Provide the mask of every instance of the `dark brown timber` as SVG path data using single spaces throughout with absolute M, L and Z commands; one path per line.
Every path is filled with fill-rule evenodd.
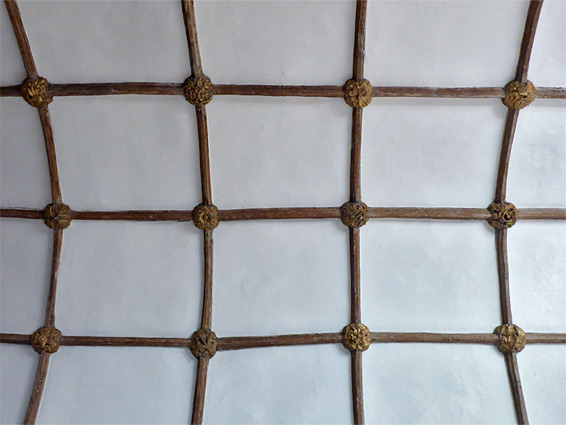
M 28 38 L 27 37 L 22 20 L 20 11 L 16 1 L 10 0 L 5 0 L 5 4 L 17 41 L 20 52 L 28 78 L 33 80 L 38 77 L 38 73 L 32 53 Z
M 39 354 L 38 366 L 28 408 L 25 416 L 24 423 L 26 425 L 31 425 L 35 424 L 44 388 L 49 362 L 50 354 L 46 353 Z

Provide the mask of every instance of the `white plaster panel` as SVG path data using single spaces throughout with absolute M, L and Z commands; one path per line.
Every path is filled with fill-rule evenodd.
M 219 424 L 344 424 L 351 423 L 350 354 L 340 345 L 320 345 L 244 350 L 217 354 L 210 364 L 208 391 L 204 413 L 204 423 Z
M 45 318 L 45 310 L 50 277 L 53 240 L 53 231 L 47 228 L 41 220 L 20 220 L 3 218 L 0 223 L 0 242 L 2 261 L 0 269 L 1 296 L 0 301 L 0 326 L 1 332 L 12 333 L 31 333 L 43 325 Z
M 70 424 L 186 424 L 190 419 L 190 400 L 192 400 L 192 384 L 196 373 L 196 361 L 187 350 L 176 348 L 161 349 L 150 347 L 62 347 L 51 360 L 42 403 L 39 412 L 37 424 L 65 423 Z
M 215 231 L 215 260 L 213 326 L 218 336 L 255 335 L 272 335 L 289 333 L 338 332 L 349 322 L 349 290 L 348 233 L 344 225 L 338 220 L 318 222 L 297 221 L 281 223 L 266 221 L 222 223 Z
M 199 326 L 202 285 L 202 236 L 191 223 L 75 222 L 65 232 L 64 250 L 61 260 L 56 310 L 58 328 L 66 335 L 84 335 L 189 337 Z
M 507 199 L 518 207 L 566 207 L 566 101 L 539 99 L 529 107 L 521 111 L 519 116 L 509 164 L 508 187 Z
M 528 8 L 528 1 L 369 1 L 367 14 L 366 77 L 375 85 L 428 86 L 448 87 L 463 86 L 503 86 L 514 77 Z
M 31 347 L 27 346 L 7 344 L 0 344 L 0 385 L 1 397 L 0 420 L 2 424 L 12 424 L 23 423 L 27 409 L 32 388 L 36 373 L 38 356 Z
M 566 19 L 566 2 L 559 0 L 546 0 L 542 8 L 535 38 L 533 48 L 529 70 L 529 79 L 537 86 L 566 86 L 566 33 L 564 23 Z
M 194 108 L 185 101 L 183 97 L 128 96 L 99 98 L 95 100 L 87 98 L 60 98 L 55 100 L 51 107 L 57 152 L 59 158 L 61 185 L 65 201 L 74 209 L 100 209 L 105 210 L 128 209 L 191 209 L 201 201 L 199 176 L 198 143 Z
M 491 332 L 500 322 L 499 298 L 495 247 L 493 230 L 484 222 L 372 221 L 361 229 L 362 286 L 362 320 L 372 331 L 445 332 Z
M 530 422 L 540 424 L 566 424 L 566 404 L 563 399 L 566 392 L 566 346 L 528 345 L 518 356 L 518 361 L 524 395 Z
M 351 129 L 351 111 L 341 99 L 241 98 L 216 98 L 207 109 L 208 113 L 211 159 L 211 169 L 215 204 L 220 208 L 237 208 L 306 206 L 340 206 L 348 199 L 350 135 Z
M 280 84 L 341 85 L 351 76 L 354 32 L 355 2 L 351 1 L 204 1 L 195 3 L 197 23 L 204 70 L 214 83 L 235 84 Z
M 562 221 L 549 223 L 520 221 L 513 228 L 508 231 L 508 247 L 510 290 L 512 305 L 513 321 L 526 331 L 535 332 L 553 332 L 566 333 L 566 288 L 565 284 L 566 264 L 566 223 Z
M 0 85 L 11 85 L 20 84 L 26 77 L 24 66 L 21 57 L 17 42 L 8 14 L 6 9 L 3 5 L 0 9 Z
M 80 83 L 136 81 L 181 82 L 190 74 L 188 50 L 180 2 L 168 1 L 91 1 L 69 2 L 48 1 L 42 2 L 22 1 L 20 5 L 23 20 L 39 72 L 52 83 Z
M 21 99 L 17 98 L 0 98 L 0 205 L 5 208 L 10 207 L 44 208 L 51 200 L 47 158 L 41 125 L 37 109 L 30 106 Z
M 445 344 L 375 344 L 364 354 L 363 363 L 364 394 L 366 424 L 516 424 L 512 398 L 503 357 L 494 347 L 488 346 Z
M 477 207 L 486 208 L 493 200 L 505 113 L 505 109 L 499 100 L 423 99 L 375 99 L 364 111 L 362 154 L 362 193 L 364 201 L 370 206 L 384 206 Z

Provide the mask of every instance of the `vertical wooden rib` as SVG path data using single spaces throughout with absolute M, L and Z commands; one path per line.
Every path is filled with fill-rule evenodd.
M 512 318 L 510 300 L 509 277 L 507 251 L 507 229 L 496 229 L 495 234 L 500 295 L 501 316 L 503 324 L 512 324 Z M 509 109 L 506 117 L 496 185 L 495 202 L 505 202 L 508 170 L 512 145 L 519 114 L 519 110 Z M 522 83 L 526 83 L 530 58 L 536 30 L 543 2 L 542 0 L 531 0 L 528 11 L 525 26 L 516 72 L 515 79 Z M 504 354 L 510 386 L 512 392 L 517 420 L 519 424 L 528 424 L 528 418 L 519 373 L 516 353 Z
M 209 363 L 209 359 L 205 358 L 198 359 L 197 374 L 194 396 L 193 405 L 191 424 L 202 424 L 203 418 L 205 396 L 206 388 L 208 367 Z
M 38 78 L 38 73 L 17 3 L 12 0 L 6 0 L 5 4 L 13 27 L 28 78 L 33 79 Z M 62 202 L 53 135 L 48 109 L 46 105 L 38 108 L 39 115 L 44 136 L 50 175 L 50 182 L 53 202 Z M 39 357 L 37 372 L 24 422 L 26 424 L 34 424 L 38 414 L 48 369 L 50 353 L 42 353 Z M 45 321 L 45 326 L 54 326 L 54 314 L 57 278 L 62 242 L 62 230 L 55 230 L 52 259 L 52 269 Z
M 365 44 L 366 10 L 367 12 L 367 0 L 357 0 L 356 9 L 354 45 L 353 74 L 354 80 L 360 80 L 364 78 L 364 66 Z
M 201 181 L 202 199 L 204 204 L 208 205 L 212 205 L 212 194 L 210 170 L 209 149 L 208 141 L 207 118 L 206 109 L 203 105 L 199 107 L 196 107 L 196 112 L 198 136 L 199 142 L 199 153 L 200 167 Z
M 360 425 L 364 423 L 364 413 L 363 390 L 362 367 L 362 351 L 353 351 L 351 354 L 351 365 L 352 387 L 353 408 L 354 418 L 354 425 Z
M 212 288 L 213 266 L 213 230 L 204 230 L 204 282 L 203 299 L 201 323 L 201 327 L 211 328 L 212 320 Z
M 47 155 L 50 178 L 51 189 L 53 202 L 58 203 L 62 203 L 62 196 L 59 181 L 56 153 L 49 111 L 47 106 L 42 106 L 38 108 L 40 118 L 43 131 Z
M 50 354 L 44 353 L 39 356 L 38 366 L 34 383 L 24 422 L 25 425 L 31 425 L 35 424 L 44 388 L 48 367 Z
M 208 140 L 206 106 L 196 106 L 197 129 L 198 133 L 202 199 L 203 203 L 207 205 L 212 205 L 212 196 Z M 213 243 L 212 230 L 203 230 L 204 244 L 204 280 L 203 301 L 201 321 L 201 327 L 211 328 L 212 311 Z M 193 0 L 181 0 L 187 38 L 192 75 L 197 78 L 203 75 L 197 32 Z M 207 375 L 209 360 L 201 357 L 198 361 L 191 424 L 201 424 L 203 417 Z
M 193 0 L 182 0 L 182 8 L 185 25 L 191 69 L 193 76 L 198 78 L 203 74 L 199 47 L 198 42 L 197 32 Z
M 524 397 L 519 373 L 517 357 L 516 353 L 505 353 L 504 355 L 506 366 L 508 376 L 513 397 L 517 421 L 518 424 L 529 424 L 526 406 Z
M 517 67 L 515 79 L 520 81 L 522 83 L 526 82 L 531 54 L 539 18 L 543 3 L 543 0 L 531 0 L 528 11 L 526 21 Z
M 363 112 L 362 108 L 354 108 L 352 112 L 352 121 L 350 167 L 350 201 L 361 201 L 361 145 Z M 361 322 L 360 245 L 360 228 L 350 228 L 349 233 L 351 293 L 351 323 Z M 367 0 L 356 0 L 356 10 L 353 61 L 353 79 L 358 81 L 364 78 L 365 33 Z M 352 383 L 353 417 L 355 425 L 364 424 L 362 371 L 362 353 L 354 350 L 351 354 L 351 377 Z
M 13 0 L 5 0 L 5 3 L 12 26 L 15 34 L 26 72 L 29 79 L 36 79 L 38 76 L 37 70 L 29 42 L 23 24 L 17 3 Z
M 512 145 L 518 118 L 519 114 L 519 110 L 512 109 L 508 109 L 505 122 L 498 171 L 496 186 L 495 201 L 498 202 L 504 202 L 506 198 L 506 192 L 508 171 Z
M 500 301 L 501 318 L 503 324 L 513 324 L 510 301 L 509 278 L 507 247 L 507 229 L 495 229 L 495 234 L 498 274 Z
M 360 283 L 361 279 L 360 272 L 361 268 L 360 263 L 360 228 L 349 228 L 350 246 L 350 267 L 351 289 L 351 323 L 357 323 L 361 322 L 361 292 Z
M 49 291 L 46 311 L 45 326 L 55 326 L 55 305 L 59 266 L 62 247 L 63 230 L 55 230 L 54 233 L 53 252 L 52 261 L 52 267 Z

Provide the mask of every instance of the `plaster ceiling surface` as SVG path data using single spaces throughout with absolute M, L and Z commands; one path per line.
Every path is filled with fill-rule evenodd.
M 202 233 L 189 222 L 74 221 L 64 237 L 56 305 L 57 327 L 66 335 L 188 337 L 199 327 L 203 270 Z M 197 125 L 193 108 L 180 96 L 137 96 L 55 97 L 50 109 L 64 201 L 75 210 L 191 209 L 201 202 Z M 274 207 L 337 207 L 349 198 L 351 111 L 342 99 L 219 96 L 207 106 L 213 203 L 220 209 Z M 225 221 L 214 232 L 213 329 L 219 337 L 340 331 L 350 320 L 348 230 L 339 220 Z M 501 322 L 494 230 L 482 221 L 371 220 L 361 231 L 362 320 L 372 331 L 490 333 Z M 506 110 L 499 99 L 376 98 L 364 111 L 362 154 L 362 200 L 372 207 L 485 207 L 492 203 Z M 526 1 L 372 1 L 368 2 L 365 74 L 374 86 L 502 87 L 513 78 L 528 5 Z M 355 1 L 197 1 L 195 7 L 203 67 L 215 84 L 269 84 L 342 85 L 351 76 Z M 53 83 L 146 81 L 180 83 L 191 74 L 181 7 L 178 1 L 78 2 L 20 1 L 20 9 L 39 73 Z M 493 346 L 446 344 L 373 344 L 364 355 L 365 423 L 516 423 L 503 357 Z M 37 423 L 188 423 L 198 362 L 183 348 L 62 346 L 51 362 Z M 209 369 L 204 423 L 351 423 L 350 355 L 340 344 L 261 348 L 217 353 Z M 566 332 L 566 222 L 520 221 L 508 234 L 511 299 L 515 322 L 528 332 Z M 519 118 L 510 164 L 507 198 L 519 208 L 566 207 L 566 100 L 537 99 Z M 1 332 L 31 334 L 43 324 L 51 266 L 52 232 L 41 220 L 1 219 Z M 42 129 L 36 111 L 19 98 L 0 97 L 0 207 L 42 209 L 52 201 Z M 527 345 L 518 363 L 531 423 L 566 424 L 566 345 Z M 538 87 L 566 86 L 566 1 L 544 1 L 533 49 L 529 77 Z M 28 346 L 0 344 L 1 423 L 22 423 L 37 368 L 37 354 Z M 6 10 L 0 6 L 0 86 L 19 84 L 27 77 Z

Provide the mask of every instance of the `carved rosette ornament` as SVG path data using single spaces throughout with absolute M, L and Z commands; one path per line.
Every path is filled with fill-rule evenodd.
M 212 358 L 216 353 L 217 344 L 216 337 L 215 333 L 208 328 L 202 328 L 193 333 L 190 339 L 190 350 L 194 357 L 199 358 Z
M 517 210 L 515 206 L 511 203 L 504 202 L 502 203 L 493 202 L 493 203 L 489 205 L 487 209 L 491 213 L 491 217 L 487 220 L 489 224 L 496 229 L 506 229 L 512 227 L 516 223 L 517 217 Z
M 367 79 L 363 79 L 359 81 L 354 80 L 350 79 L 351 80 L 347 80 L 344 86 L 344 97 L 345 101 L 350 107 L 355 108 L 363 108 L 367 106 L 371 103 L 372 99 L 372 88 L 371 84 Z
M 198 228 L 202 230 L 212 230 L 218 226 L 218 210 L 216 206 L 210 205 L 200 204 L 194 208 L 192 215 L 194 225 Z
M 59 348 L 60 344 L 59 343 L 61 335 L 61 331 L 53 327 L 46 326 L 41 328 L 40 328 L 33 333 L 31 337 L 31 344 L 33 348 L 36 352 L 40 354 L 47 353 L 51 354 L 57 352 Z
M 187 78 L 184 83 L 184 95 L 187 101 L 193 105 L 198 106 L 202 106 L 208 104 L 212 100 L 213 94 L 211 79 L 203 74 L 200 78 L 191 77 Z
M 47 226 L 52 229 L 57 230 L 65 229 L 69 227 L 71 222 L 71 210 L 69 206 L 65 204 L 59 203 L 54 203 L 47 205 L 44 211 L 44 221 Z
M 49 104 L 54 99 L 48 94 L 49 85 L 48 81 L 42 77 L 37 77 L 35 80 L 29 79 L 24 80 L 21 85 L 21 93 L 25 101 L 29 104 L 34 107 L 38 107 Z
M 356 201 L 352 202 L 347 202 L 342 205 L 340 209 L 342 222 L 347 226 L 353 228 L 358 228 L 364 225 L 368 222 L 369 218 L 368 206 L 364 203 L 360 201 Z
M 363 324 L 359 323 L 353 323 L 346 326 L 343 330 L 343 344 L 345 348 L 351 351 L 364 351 L 368 349 L 370 345 L 371 338 L 369 329 Z
M 506 95 L 502 102 L 509 108 L 519 110 L 527 106 L 533 102 L 536 96 L 536 90 L 533 84 L 529 81 L 523 84 L 518 81 L 511 81 L 504 88 Z
M 525 333 L 521 328 L 516 325 L 512 324 L 505 324 L 495 328 L 494 333 L 499 336 L 499 343 L 497 347 L 500 352 L 504 353 L 521 352 L 525 346 L 526 342 L 526 337 Z

